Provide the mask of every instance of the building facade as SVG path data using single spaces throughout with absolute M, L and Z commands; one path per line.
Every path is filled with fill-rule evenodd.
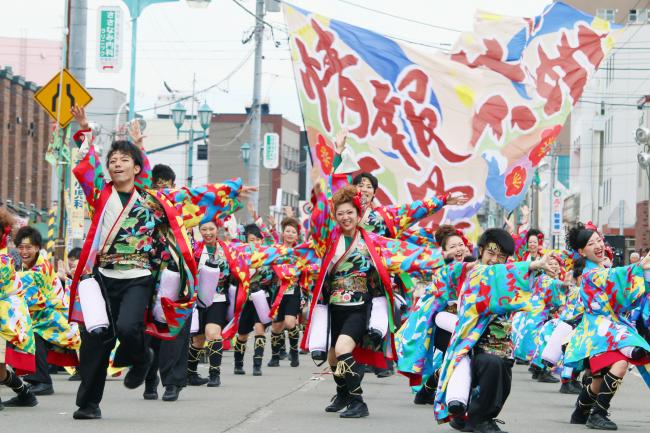
M 40 211 L 49 209 L 52 186 L 52 168 L 44 159 L 49 141 L 51 129 L 49 115 L 34 101 L 34 95 L 38 88 L 36 84 L 25 80 L 22 76 L 14 75 L 10 66 L 0 70 L 0 200 L 3 204 L 9 201 L 15 205 L 21 204 L 21 208 L 33 208 Z
M 268 114 L 268 106 L 263 105 L 263 110 L 261 131 L 262 137 L 267 133 L 278 133 L 280 140 L 280 163 L 278 168 L 270 170 L 260 166 L 259 198 L 259 215 L 275 215 L 279 217 L 280 209 L 275 208 L 276 203 L 282 206 L 291 206 L 296 212 L 299 200 L 303 199 L 300 195 L 300 173 L 306 171 L 306 162 L 301 160 L 301 132 L 299 126 L 285 119 L 280 114 Z M 208 150 L 208 182 L 217 182 L 224 179 L 236 177 L 242 177 L 246 183 L 248 179 L 248 168 L 242 159 L 241 147 L 250 137 L 250 123 L 247 113 L 239 114 L 214 114 L 212 120 Z M 281 191 L 281 198 L 276 196 Z

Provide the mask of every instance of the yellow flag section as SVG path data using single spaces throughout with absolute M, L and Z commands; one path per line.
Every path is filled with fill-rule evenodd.
M 64 128 L 74 119 L 70 111 L 72 106 L 77 105 L 84 107 L 92 101 L 92 97 L 86 89 L 76 79 L 66 68 L 58 73 L 44 86 L 33 97 L 59 125 Z

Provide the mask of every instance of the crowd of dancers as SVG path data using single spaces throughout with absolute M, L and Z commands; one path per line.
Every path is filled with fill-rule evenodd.
M 649 255 L 628 266 L 612 267 L 611 250 L 592 223 L 578 223 L 567 229 L 566 250 L 545 250 L 543 233 L 527 225 L 485 229 L 475 246 L 453 225 L 439 225 L 435 230 L 417 225 L 446 206 L 463 206 L 468 200 L 462 194 L 442 196 L 394 206 L 376 206 L 377 177 L 360 171 L 342 130 L 335 139 L 336 154 L 332 173 L 312 173 L 311 214 L 306 228 L 289 210 L 278 226 L 263 223 L 250 207 L 251 224 L 240 226 L 233 215 L 255 188 L 236 179 L 192 188 L 176 188 L 174 171 L 164 165 L 150 167 L 137 122 L 130 126 L 130 139 L 115 140 L 106 155 L 106 179 L 83 108 L 73 107 L 72 113 L 80 127 L 75 137 L 81 159 L 73 171 L 86 196 L 91 223 L 82 248 L 72 249 L 56 268 L 47 257 L 39 231 L 29 226 L 18 227 L 18 219 L 8 209 L 0 209 L 0 383 L 17 393 L 0 407 L 37 406 L 37 397 L 54 393 L 49 369 L 53 365 L 71 367 L 71 380 L 79 380 L 74 419 L 99 419 L 107 374 L 129 367 L 122 383 L 131 390 L 144 385 L 144 399 L 158 399 L 158 385 L 162 381 L 164 401 L 176 401 L 185 386 L 220 387 L 223 350 L 234 351 L 234 374 L 262 375 L 268 335 L 270 340 L 267 368 L 278 367 L 285 357 L 292 368 L 300 365 L 299 351 L 308 352 L 316 363 L 329 365 L 337 392 L 325 409 L 345 419 L 369 416 L 362 388 L 363 375 L 369 370 L 382 377 L 397 371 L 408 378 L 417 405 L 433 404 L 435 419 L 458 430 L 484 433 L 501 432 L 498 419 L 510 392 L 513 363 L 527 364 L 534 380 L 560 384 L 559 392 L 577 395 L 574 409 L 567 408 L 567 422 L 612 431 L 618 426 L 609 418 L 611 401 L 629 368 L 650 363 Z M 253 370 L 245 368 L 245 352 L 252 333 Z M 208 377 L 201 377 L 197 366 L 203 357 L 209 363 Z

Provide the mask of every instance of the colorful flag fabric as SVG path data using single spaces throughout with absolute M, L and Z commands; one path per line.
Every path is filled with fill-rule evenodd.
M 510 211 L 523 200 L 534 175 L 533 169 L 548 152 L 589 80 L 613 46 L 612 25 L 606 21 L 583 13 L 559 1 L 548 6 L 541 15 L 533 18 L 506 17 L 478 11 L 474 33 L 462 33 L 450 53 L 424 53 L 383 35 L 286 4 L 284 10 L 291 36 L 291 51 L 304 120 L 315 163 L 326 173 L 330 173 L 333 162 L 333 140 L 339 129 L 346 128 L 351 132 L 347 142 L 357 155 L 361 169 L 377 176 L 382 187 L 376 196 L 382 204 L 403 203 L 451 192 L 463 192 L 472 198 L 463 208 L 446 209 L 435 220 L 458 220 L 475 214 L 487 194 Z

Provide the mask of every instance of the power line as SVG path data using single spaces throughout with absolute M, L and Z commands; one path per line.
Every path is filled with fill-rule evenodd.
M 422 25 L 433 28 L 459 33 L 463 31 L 463 30 L 448 27 L 429 23 L 417 20 L 402 16 L 397 15 L 384 11 L 372 8 L 362 5 L 356 3 L 348 0 L 337 0 L 342 3 L 343 3 L 362 9 L 405 21 Z

